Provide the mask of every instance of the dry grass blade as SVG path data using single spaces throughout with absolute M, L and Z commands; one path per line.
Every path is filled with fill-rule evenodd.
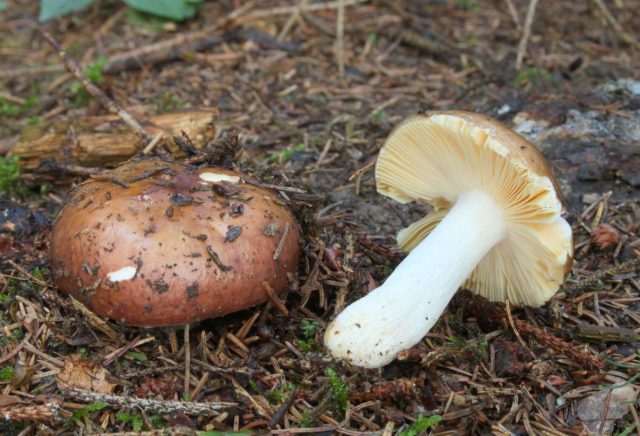
M 344 30 L 345 0 L 338 0 L 337 16 L 336 23 L 336 39 L 335 44 L 336 56 L 336 60 L 338 68 L 338 74 L 341 79 L 344 79 L 345 62 L 344 39 Z
M 69 297 L 73 306 L 85 316 L 91 324 L 106 335 L 111 339 L 115 339 L 118 337 L 118 333 L 114 329 L 109 326 L 107 322 L 98 316 L 84 305 L 73 297 Z
M 532 26 L 535 15 L 536 8 L 539 0 L 530 0 L 526 15 L 525 20 L 524 26 L 522 34 L 518 47 L 515 66 L 516 70 L 520 70 L 522 67 L 523 61 L 526 54 L 527 46 L 530 37 L 531 31 Z
M 289 15 L 297 11 L 302 12 L 313 12 L 334 9 L 338 9 L 342 7 L 354 6 L 359 4 L 366 3 L 367 0 L 337 0 L 339 1 L 325 2 L 318 2 L 296 6 L 292 6 L 272 7 L 274 8 L 256 10 L 246 14 L 245 19 L 253 19 L 264 18 L 281 15 Z

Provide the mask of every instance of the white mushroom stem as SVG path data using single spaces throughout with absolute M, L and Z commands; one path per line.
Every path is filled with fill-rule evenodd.
M 373 368 L 384 366 L 395 358 L 398 352 L 411 347 L 420 341 L 436 322 L 457 290 L 482 259 L 506 234 L 506 222 L 501 207 L 488 195 L 480 191 L 472 191 L 462 194 L 451 210 L 430 234 L 412 250 L 382 285 L 349 306 L 328 326 L 324 340 L 326 345 L 334 357 L 344 359 L 356 365 Z

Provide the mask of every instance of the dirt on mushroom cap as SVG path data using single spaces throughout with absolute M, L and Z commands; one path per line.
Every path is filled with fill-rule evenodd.
M 99 314 L 136 326 L 161 326 L 182 324 L 226 314 L 264 302 L 268 298 L 259 283 L 266 281 L 279 293 L 287 287 L 287 274 L 296 271 L 299 254 L 299 229 L 293 216 L 272 191 L 241 182 L 211 182 L 199 175 L 205 172 L 237 176 L 233 171 L 216 168 L 198 168 L 152 159 L 129 163 L 117 169 L 109 176 L 102 176 L 86 181 L 72 192 L 53 228 L 50 251 L 53 274 L 60 289 L 73 295 Z M 287 222 L 289 231 L 269 237 L 262 234 L 267 226 L 285 228 Z M 278 256 L 273 256 L 279 245 L 283 245 Z

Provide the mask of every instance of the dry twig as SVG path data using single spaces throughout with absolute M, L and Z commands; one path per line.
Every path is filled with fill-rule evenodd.
M 200 30 L 188 33 L 181 33 L 172 38 L 119 54 L 110 58 L 105 66 L 104 71 L 110 73 L 120 71 L 142 63 L 148 65 L 167 60 L 167 58 L 172 58 L 179 57 L 182 52 L 179 48 L 191 44 L 195 44 L 195 51 L 209 47 L 214 43 L 218 43 L 222 42 L 221 38 L 211 36 L 216 32 L 223 28 L 228 26 L 244 14 L 254 6 L 254 2 L 248 2 L 228 15 L 215 22 L 215 23 Z
M 338 67 L 338 72 L 340 79 L 344 79 L 345 60 L 344 45 L 344 24 L 345 4 L 345 0 L 338 0 L 338 4 L 336 24 L 336 38 L 335 45 L 336 55 L 336 59 Z
M 606 276 L 619 274 L 636 269 L 640 267 L 640 257 L 626 261 L 607 269 L 599 271 L 575 283 L 568 286 L 564 286 L 560 289 L 569 295 L 578 293 L 598 286 L 600 283 Z
M 129 396 L 125 397 L 112 394 L 106 394 L 88 391 L 76 388 L 67 388 L 62 393 L 68 398 L 85 403 L 102 402 L 109 404 L 111 406 L 127 408 L 139 408 L 147 412 L 165 414 L 180 412 L 190 416 L 217 416 L 226 408 L 237 406 L 237 403 L 223 402 L 212 402 L 208 403 L 159 400 L 140 398 Z
M 539 0 L 530 0 L 525 20 L 525 22 L 521 38 L 519 43 L 515 66 L 516 70 L 520 70 L 522 66 L 523 60 L 526 53 L 527 46 L 530 35 L 533 22 L 535 15 L 535 11 Z
M 184 363 L 185 368 L 184 375 L 184 392 L 188 396 L 190 392 L 191 365 L 191 359 L 190 336 L 190 328 L 189 324 L 185 324 L 184 329 L 184 348 L 185 352 Z
M 288 6 L 268 8 L 256 10 L 246 15 L 244 18 L 248 20 L 263 18 L 280 15 L 289 15 L 298 11 L 301 13 L 308 12 L 312 12 L 333 9 L 337 9 L 341 7 L 353 6 L 364 3 L 368 0 L 337 0 L 339 1 L 323 2 L 319 2 L 308 4 L 293 6 Z
M 147 143 L 151 140 L 150 136 L 138 121 L 126 111 L 117 103 L 111 99 L 88 79 L 78 64 L 70 57 L 67 54 L 58 42 L 40 25 L 39 30 L 44 39 L 53 47 L 69 71 L 85 88 L 91 95 L 98 99 L 105 108 L 122 119 L 127 125 Z
M 522 30 L 521 29 L 521 25 L 519 17 L 516 9 L 514 5 L 512 0 L 506 0 L 506 1 L 508 8 L 510 14 L 518 31 Z

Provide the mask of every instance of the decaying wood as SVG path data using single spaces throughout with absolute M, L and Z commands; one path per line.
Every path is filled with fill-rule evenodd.
M 137 152 L 137 136 L 117 116 L 99 116 L 79 119 L 52 125 L 45 129 L 41 126 L 29 126 L 24 129 L 18 142 L 12 152 L 21 157 L 21 164 L 26 168 L 36 168 L 44 159 L 62 160 L 86 166 L 94 166 L 98 167 L 115 165 L 129 158 Z M 151 116 L 143 123 L 146 130 L 153 136 L 163 132 L 165 138 L 171 138 L 185 132 L 192 141 L 196 148 L 201 148 L 214 137 L 215 128 L 212 122 L 215 112 L 203 110 L 193 112 L 173 113 Z M 181 153 L 180 148 L 172 142 L 167 145 L 176 156 Z
M 579 337 L 584 338 L 588 340 L 600 342 L 636 342 L 640 341 L 640 334 L 637 333 L 632 329 L 617 327 L 603 326 L 583 324 L 577 326 L 577 333 Z

